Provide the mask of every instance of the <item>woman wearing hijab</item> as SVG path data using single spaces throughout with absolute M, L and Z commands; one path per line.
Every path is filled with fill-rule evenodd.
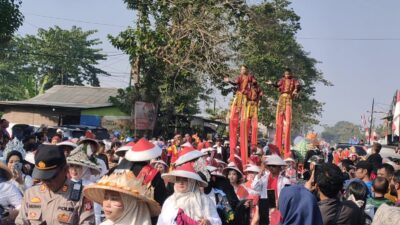
M 158 219 L 157 225 L 218 225 L 222 224 L 217 212 L 215 205 L 209 197 L 200 191 L 200 187 L 205 187 L 208 185 L 195 171 L 191 163 L 185 163 L 169 173 L 162 175 L 162 178 L 168 182 L 174 183 L 174 193 L 165 201 Z
M 67 159 L 68 168 L 69 174 L 71 181 L 76 182 L 80 182 L 84 187 L 95 182 L 95 175 L 99 174 L 101 170 L 99 166 L 95 162 L 91 161 L 85 152 L 83 150 L 81 145 L 72 151 Z M 101 208 L 99 204 L 94 204 L 94 208 L 96 224 L 100 224 L 101 220 Z
M 67 157 L 67 163 L 69 167 L 69 174 L 71 178 L 72 181 L 77 182 L 81 182 L 84 186 L 92 183 L 95 182 L 94 177 L 93 179 L 92 175 L 96 175 L 100 173 L 100 168 L 95 162 L 91 161 L 87 155 L 80 146 L 80 147 L 75 148 L 71 153 L 69 157 Z
M 279 201 L 278 205 L 281 216 L 281 221 L 280 225 L 305 225 L 303 224 L 312 225 L 319 225 L 323 224 L 321 213 L 318 206 L 317 201 L 314 195 L 308 190 L 302 186 L 298 185 L 283 188 L 280 194 Z
M 160 212 L 160 205 L 149 197 L 150 193 L 147 188 L 148 187 L 142 185 L 142 179 L 137 179 L 132 172 L 128 170 L 121 171 L 115 172 L 109 176 L 106 175 L 95 184 L 90 185 L 84 188 L 84 193 L 85 197 L 99 204 L 102 204 L 105 214 L 106 220 L 100 225 L 151 225 L 151 216 L 157 216 Z

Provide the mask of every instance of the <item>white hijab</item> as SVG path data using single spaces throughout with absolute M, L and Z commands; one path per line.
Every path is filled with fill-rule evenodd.
M 100 224 L 101 225 L 151 225 L 151 218 L 149 209 L 147 205 L 147 204 L 142 201 L 138 201 L 138 200 L 130 196 L 123 194 L 120 193 L 122 201 L 124 206 L 124 210 L 120 218 L 116 221 L 107 220 Z
M 170 197 L 172 197 L 172 201 L 175 207 L 184 211 L 186 215 L 193 219 L 197 221 L 203 218 L 207 218 L 211 215 L 207 215 L 210 211 L 209 207 L 211 199 L 207 196 L 202 193 L 201 192 L 198 185 L 196 181 L 192 179 L 188 179 L 188 191 L 184 192 L 178 192 L 174 186 L 174 194 Z

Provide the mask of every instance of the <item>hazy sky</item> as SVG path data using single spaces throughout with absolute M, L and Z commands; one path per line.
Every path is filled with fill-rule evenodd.
M 387 111 L 395 90 L 400 88 L 400 75 L 398 71 L 400 44 L 400 1 L 389 0 L 295 0 L 291 6 L 300 17 L 302 29 L 297 36 L 299 41 L 310 56 L 321 62 L 317 67 L 322 71 L 326 79 L 334 83 L 333 87 L 318 86 L 316 96 L 318 100 L 325 102 L 324 112 L 320 123 L 332 125 L 337 121 L 344 120 L 360 123 L 360 116 L 371 108 L 372 98 L 376 98 L 376 111 Z M 18 34 L 35 34 L 39 27 L 46 28 L 57 25 L 68 30 L 74 24 L 86 30 L 96 28 L 99 32 L 93 36 L 103 40 L 101 47 L 109 56 L 108 60 L 100 64 L 101 68 L 111 73 L 114 76 L 101 78 L 101 85 L 109 87 L 127 87 L 129 80 L 129 70 L 128 57 L 111 46 L 107 39 L 107 34 L 117 34 L 129 25 L 134 26 L 134 12 L 127 10 L 122 0 L 23 0 L 22 11 L 25 17 L 24 25 L 19 29 Z M 225 105 L 228 99 L 219 97 L 216 105 Z M 254 4 L 258 0 L 248 1 Z

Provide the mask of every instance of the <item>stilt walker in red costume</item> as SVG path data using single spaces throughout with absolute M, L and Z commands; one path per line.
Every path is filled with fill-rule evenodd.
M 250 86 L 250 88 L 246 95 L 247 97 L 247 103 L 244 118 L 247 118 L 247 136 L 245 137 L 249 137 L 249 131 L 251 131 L 251 149 L 256 149 L 257 147 L 258 122 L 258 111 L 261 98 L 263 94 L 263 93 L 257 82 L 253 82 Z M 247 147 L 247 139 L 246 141 L 246 149 Z
M 276 125 L 275 144 L 282 152 L 282 143 L 284 146 L 284 157 L 287 158 L 291 156 L 291 150 L 290 152 L 291 142 L 291 131 L 292 109 L 292 102 L 295 97 L 297 97 L 300 87 L 299 81 L 293 77 L 290 69 L 286 69 L 284 73 L 284 77 L 274 84 L 271 80 L 265 82 L 277 88 L 281 94 L 279 98 L 277 107 L 276 116 Z M 282 141 L 284 135 L 284 144 Z
M 237 143 L 237 132 L 239 124 L 239 120 L 242 120 L 241 115 L 245 114 L 241 111 L 246 109 L 246 104 L 247 100 L 246 93 L 249 89 L 249 84 L 255 83 L 255 78 L 249 72 L 247 66 L 241 66 L 240 73 L 239 77 L 236 80 L 232 81 L 228 78 L 224 78 L 224 81 L 236 86 L 237 90 L 232 103 L 230 111 L 229 131 L 230 147 L 230 161 L 234 161 L 235 150 Z M 240 149 L 242 160 L 243 160 L 244 155 L 247 159 L 247 149 L 242 148 L 242 140 L 241 143 L 241 149 Z M 246 130 L 247 126 L 245 122 L 241 129 L 241 136 L 245 136 L 247 134 Z

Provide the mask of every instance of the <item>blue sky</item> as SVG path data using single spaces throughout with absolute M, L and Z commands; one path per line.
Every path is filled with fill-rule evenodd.
M 392 0 L 295 0 L 291 6 L 301 18 L 300 22 L 303 29 L 297 35 L 299 41 L 310 56 L 321 62 L 317 66 L 323 73 L 326 79 L 334 83 L 333 87 L 318 86 L 316 95 L 317 99 L 325 103 L 323 116 L 320 123 L 332 125 L 337 121 L 345 120 L 360 124 L 360 115 L 371 109 L 372 97 L 379 103 L 375 106 L 377 111 L 387 111 L 395 90 L 400 88 L 400 76 L 398 72 L 400 45 L 400 13 L 400 1 Z M 101 68 L 110 72 L 114 76 L 101 78 L 101 85 L 109 87 L 127 87 L 129 80 L 129 65 L 127 56 L 118 54 L 121 53 L 110 45 L 107 39 L 107 34 L 115 35 L 129 25 L 134 26 L 135 14 L 127 9 L 122 0 L 24 0 L 21 8 L 25 18 L 24 24 L 17 33 L 21 35 L 28 34 L 35 34 L 38 28 L 47 28 L 56 25 L 66 29 L 76 25 L 86 30 L 91 29 L 97 29 L 98 33 L 93 35 L 103 41 L 101 48 L 110 56 L 108 60 L 99 64 Z M 217 105 L 226 107 L 227 97 L 218 97 Z M 261 1 L 254 0 L 248 2 L 253 3 Z

